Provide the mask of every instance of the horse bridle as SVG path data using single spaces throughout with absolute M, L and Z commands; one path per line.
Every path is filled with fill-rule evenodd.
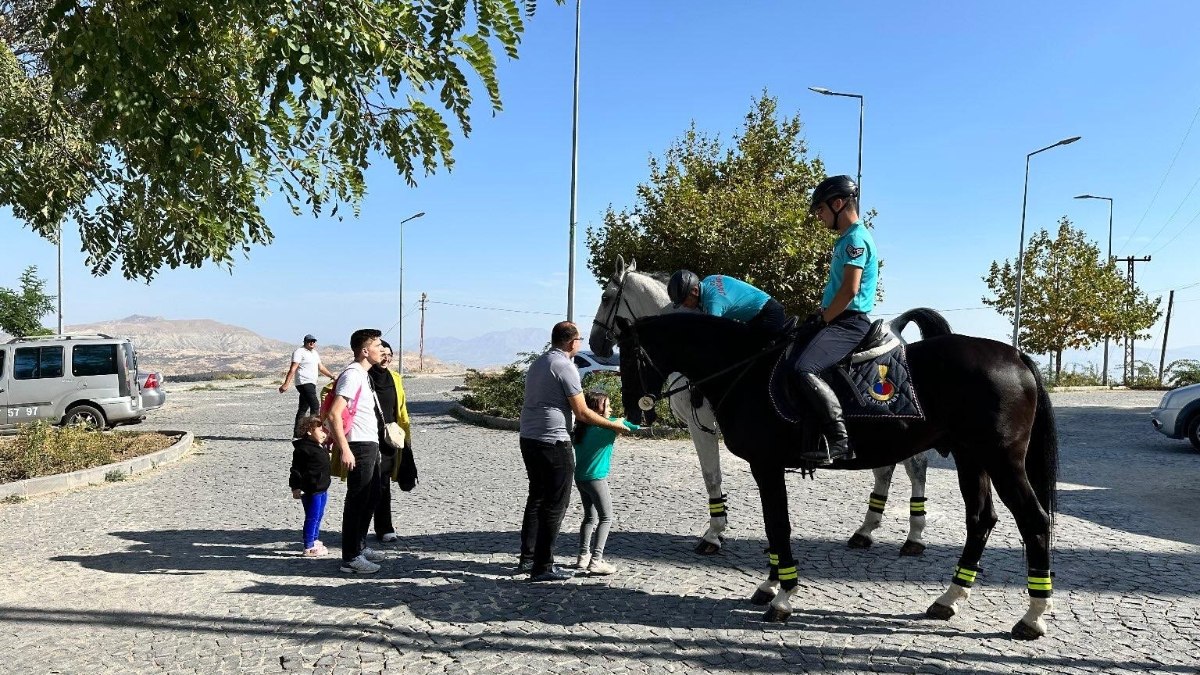
M 599 325 L 604 331 L 604 335 L 614 346 L 617 342 L 617 337 L 615 324 L 622 301 L 624 301 L 626 307 L 629 311 L 630 316 L 636 318 L 631 307 L 628 302 L 623 296 L 625 285 L 629 277 L 629 273 L 625 273 L 622 278 L 617 290 L 612 307 L 605 322 L 601 322 L 597 316 L 593 320 L 593 325 Z

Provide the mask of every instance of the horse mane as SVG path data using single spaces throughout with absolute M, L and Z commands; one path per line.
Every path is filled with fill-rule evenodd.
M 658 332 L 682 331 L 692 339 L 690 341 L 700 343 L 705 349 L 714 349 L 725 355 L 748 353 L 759 350 L 762 346 L 754 336 L 752 329 L 746 323 L 726 318 L 713 316 L 694 310 L 685 310 L 644 317 L 632 324 L 639 335 L 644 335 L 646 331 Z
M 634 273 L 649 277 L 665 286 L 669 283 L 670 273 L 658 271 L 645 272 L 639 271 L 635 271 Z

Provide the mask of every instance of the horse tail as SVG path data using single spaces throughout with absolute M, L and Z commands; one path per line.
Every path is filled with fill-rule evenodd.
M 1036 411 L 1026 458 L 1026 472 L 1037 498 L 1050 519 L 1050 533 L 1052 537 L 1054 516 L 1057 502 L 1058 444 L 1056 425 L 1049 395 L 1044 385 L 1037 365 L 1025 353 L 1020 354 L 1022 360 L 1034 376 L 1037 387 L 1037 398 Z
M 904 328 L 910 323 L 916 323 L 920 331 L 922 339 L 951 334 L 952 330 L 944 317 L 934 309 L 926 308 L 913 308 L 901 314 L 890 321 L 889 326 L 895 335 L 900 335 Z

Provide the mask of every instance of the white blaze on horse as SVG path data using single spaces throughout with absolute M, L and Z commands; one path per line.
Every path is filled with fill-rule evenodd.
M 667 390 L 678 392 L 670 396 L 671 409 L 676 418 L 686 423 L 700 463 L 703 480 L 708 494 L 709 524 L 695 550 L 706 555 L 718 553 L 723 545 L 723 534 L 727 527 L 726 495 L 723 489 L 716 417 L 710 403 L 696 392 L 689 390 L 687 378 L 679 373 L 672 373 L 667 380 Z M 614 273 L 604 288 L 589 337 L 589 348 L 599 356 L 610 356 L 620 337 L 620 320 L 631 323 L 640 318 L 674 311 L 667 293 L 666 275 L 637 272 L 635 260 L 626 265 L 622 257 L 618 256 Z M 911 483 L 909 533 L 901 549 L 901 555 L 919 555 L 926 549 L 922 538 L 925 525 L 925 489 L 928 460 L 926 453 L 920 453 L 902 461 Z M 873 533 L 881 524 L 895 465 L 874 469 L 874 484 L 864 522 L 847 543 L 852 548 L 867 548 L 873 544 Z M 892 322 L 891 329 L 898 336 L 908 322 L 906 317 Z M 632 421 L 637 422 L 638 408 L 627 404 L 625 408 Z

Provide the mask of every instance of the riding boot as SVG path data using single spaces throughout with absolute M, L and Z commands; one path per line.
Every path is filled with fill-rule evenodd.
M 800 385 L 799 390 L 803 393 L 810 411 L 816 415 L 819 427 L 828 441 L 828 454 L 821 450 L 800 453 L 802 460 L 818 465 L 829 465 L 835 460 L 847 460 L 855 458 L 849 447 L 848 438 L 840 404 L 835 395 L 828 385 L 819 375 L 811 373 L 799 373 Z

